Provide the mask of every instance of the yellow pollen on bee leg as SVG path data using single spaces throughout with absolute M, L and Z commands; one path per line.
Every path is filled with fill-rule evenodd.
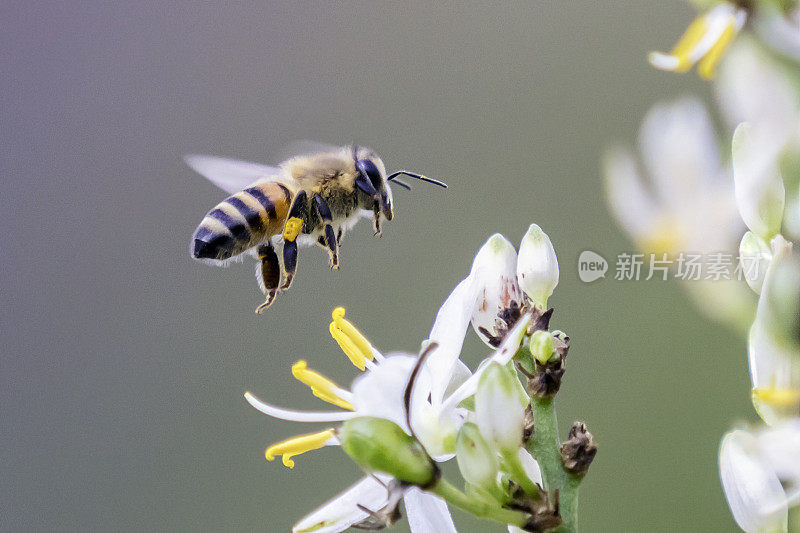
M 332 313 L 332 321 L 329 328 L 332 337 L 336 340 L 340 347 L 354 365 L 362 371 L 366 368 L 367 361 L 373 361 L 373 357 L 372 345 L 360 331 L 351 323 L 344 318 L 345 312 L 344 307 L 336 307 Z
M 291 242 L 295 241 L 298 236 L 302 230 L 303 226 L 303 220 L 297 217 L 291 217 L 286 221 L 283 234 L 282 235 L 284 241 Z
M 265 452 L 265 456 L 268 461 L 273 461 L 277 455 L 282 455 L 282 461 L 285 466 L 291 469 L 295 464 L 291 457 L 310 451 L 324 447 L 329 440 L 334 437 L 334 429 L 329 429 L 320 432 L 293 437 L 275 444 L 267 448 Z
M 731 16 L 722 34 L 706 55 L 701 60 L 698 65 L 697 71 L 699 76 L 706 80 L 714 79 L 715 74 L 715 67 L 722 55 L 729 46 L 736 34 L 736 21 L 734 16 Z
M 800 406 L 800 390 L 787 388 L 771 387 L 767 388 L 753 388 L 752 393 L 754 398 L 766 404 L 776 407 L 785 407 Z
M 297 380 L 311 388 L 313 394 L 322 400 L 347 410 L 353 411 L 354 409 L 351 403 L 345 400 L 338 395 L 336 391 L 341 390 L 338 385 L 318 372 L 308 369 L 306 361 L 300 359 L 292 367 L 292 374 Z

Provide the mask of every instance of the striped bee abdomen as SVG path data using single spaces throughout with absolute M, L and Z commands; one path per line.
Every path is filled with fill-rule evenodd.
M 292 196 L 291 191 L 282 184 L 271 182 L 262 182 L 254 185 L 227 198 L 208 212 L 194 233 L 192 243 L 192 256 L 196 259 L 225 260 L 235 256 L 281 232 L 285 221 Z

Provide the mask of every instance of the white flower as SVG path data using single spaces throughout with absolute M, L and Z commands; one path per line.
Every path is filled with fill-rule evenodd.
M 698 62 L 698 74 L 705 79 L 713 78 L 715 66 L 717 62 L 744 24 L 747 14 L 745 10 L 728 3 L 721 3 L 695 19 L 669 54 L 658 52 L 650 52 L 649 61 L 655 68 L 682 73 L 687 72 L 694 64 Z
M 779 155 L 782 150 L 782 145 L 764 131 L 758 132 L 748 123 L 741 123 L 733 134 L 732 157 L 735 188 L 735 195 L 740 215 L 751 231 L 768 240 L 780 232 L 784 211 L 785 193 L 783 181 L 779 169 Z
M 310 387 L 315 396 L 343 409 L 342 411 L 308 412 L 285 409 L 264 403 L 249 392 L 244 395 L 250 404 L 261 412 L 279 419 L 302 422 L 342 422 L 352 418 L 366 416 L 385 418 L 397 424 L 408 432 L 403 395 L 410 374 L 417 361 L 415 356 L 398 353 L 383 355 L 346 319 L 342 308 L 337 308 L 332 314 L 331 333 L 354 364 L 366 371 L 355 380 L 351 390 L 345 390 L 320 374 L 308 369 L 306 361 L 299 361 L 292 366 L 292 373 L 297 379 Z M 369 514 L 357 506 L 363 506 L 376 513 L 386 504 L 389 493 L 384 485 L 389 478 L 376 474 L 381 483 L 371 476 L 364 479 L 299 522 L 292 531 L 322 531 L 330 533 L 341 531 L 368 518 Z M 445 504 L 435 496 L 425 493 L 413 494 L 410 490 L 405 496 L 406 511 L 411 524 L 435 523 L 436 527 L 431 529 L 420 526 L 413 533 L 432 533 L 440 531 L 456 531 Z M 292 438 L 268 447 L 265 453 L 268 460 L 273 460 L 275 456 L 282 455 L 284 466 L 294 468 L 293 456 L 326 446 L 340 445 L 333 428 L 319 432 Z M 449 374 L 439 376 L 437 380 L 449 381 Z M 430 516 L 431 512 L 439 512 L 441 516 Z
M 673 103 L 657 105 L 649 112 L 642 125 L 638 141 L 645 174 L 640 173 L 635 155 L 627 148 L 615 148 L 607 151 L 603 161 L 607 202 L 611 211 L 622 228 L 645 256 L 644 261 L 664 259 L 664 253 L 675 267 L 694 256 L 706 261 L 715 254 L 729 253 L 733 259 L 744 228 L 736 206 L 730 172 L 721 162 L 709 116 L 702 104 L 693 99 L 683 99 Z M 701 281 L 683 284 L 701 309 L 716 319 L 743 327 L 750 323 L 753 303 L 750 291 L 736 280 Z
M 737 430 L 730 432 L 723 437 L 719 452 L 720 477 L 730 509 L 738 525 L 748 533 L 786 531 L 788 508 L 797 504 L 800 478 L 800 422 L 796 421 L 773 428 L 765 428 L 758 431 Z
M 499 233 L 491 236 L 479 250 L 474 260 L 470 275 L 473 280 L 472 290 L 478 290 L 472 321 L 473 329 L 488 346 L 497 347 L 509 329 L 523 313 L 533 305 L 542 309 L 546 308 L 548 299 L 557 285 L 559 277 L 558 261 L 550 239 L 537 224 L 532 224 L 521 241 L 519 257 L 511 242 Z

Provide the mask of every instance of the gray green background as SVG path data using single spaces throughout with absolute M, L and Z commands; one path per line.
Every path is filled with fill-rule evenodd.
M 561 282 L 553 299 L 556 325 L 574 340 L 558 408 L 564 433 L 574 419 L 586 420 L 601 446 L 580 498 L 583 531 L 729 531 L 734 527 L 719 486 L 716 464 L 718 438 L 729 425 L 750 415 L 744 345 L 739 336 L 701 318 L 676 283 L 599 281 L 587 286 L 576 277 L 577 254 L 588 248 L 610 257 L 632 246 L 613 224 L 604 205 L 598 161 L 602 148 L 613 139 L 631 142 L 647 108 L 661 99 L 710 92 L 693 74 L 681 78 L 652 70 L 646 63 L 647 50 L 669 48 L 694 14 L 680 1 L 591 1 L 510 3 L 238 2 L 14 2 L 0 8 L 2 227 L 3 243 L 0 376 L 0 529 L 7 531 L 280 531 L 360 476 L 341 451 L 333 448 L 299 457 L 293 472 L 262 458 L 266 444 L 313 428 L 268 419 L 243 402 L 244 389 L 283 405 L 308 409 L 322 405 L 288 371 L 298 357 L 344 384 L 357 375 L 327 333 L 331 308 L 340 304 L 379 348 L 416 351 L 448 291 L 466 273 L 475 250 L 495 230 L 517 242 L 532 220 L 549 232 L 561 262 Z M 448 181 L 448 192 L 419 185 L 414 192 L 396 191 L 396 217 L 379 241 L 363 222 L 344 243 L 341 270 L 331 274 L 319 249 L 303 250 L 295 287 L 261 318 L 252 312 L 260 301 L 250 262 L 221 270 L 190 261 L 189 236 L 207 209 L 225 195 L 184 166 L 181 154 L 198 151 L 271 163 L 282 146 L 295 139 L 367 144 L 381 153 L 389 168 L 411 168 Z M 454 512 L 460 531 L 501 531 Z M 486 350 L 470 332 L 465 359 L 474 365 Z

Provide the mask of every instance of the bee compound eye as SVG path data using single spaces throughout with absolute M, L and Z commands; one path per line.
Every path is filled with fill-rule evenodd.
M 358 162 L 358 168 L 371 182 L 377 189 L 380 183 L 381 179 L 380 172 L 378 168 L 371 160 L 367 159 L 360 159 Z

